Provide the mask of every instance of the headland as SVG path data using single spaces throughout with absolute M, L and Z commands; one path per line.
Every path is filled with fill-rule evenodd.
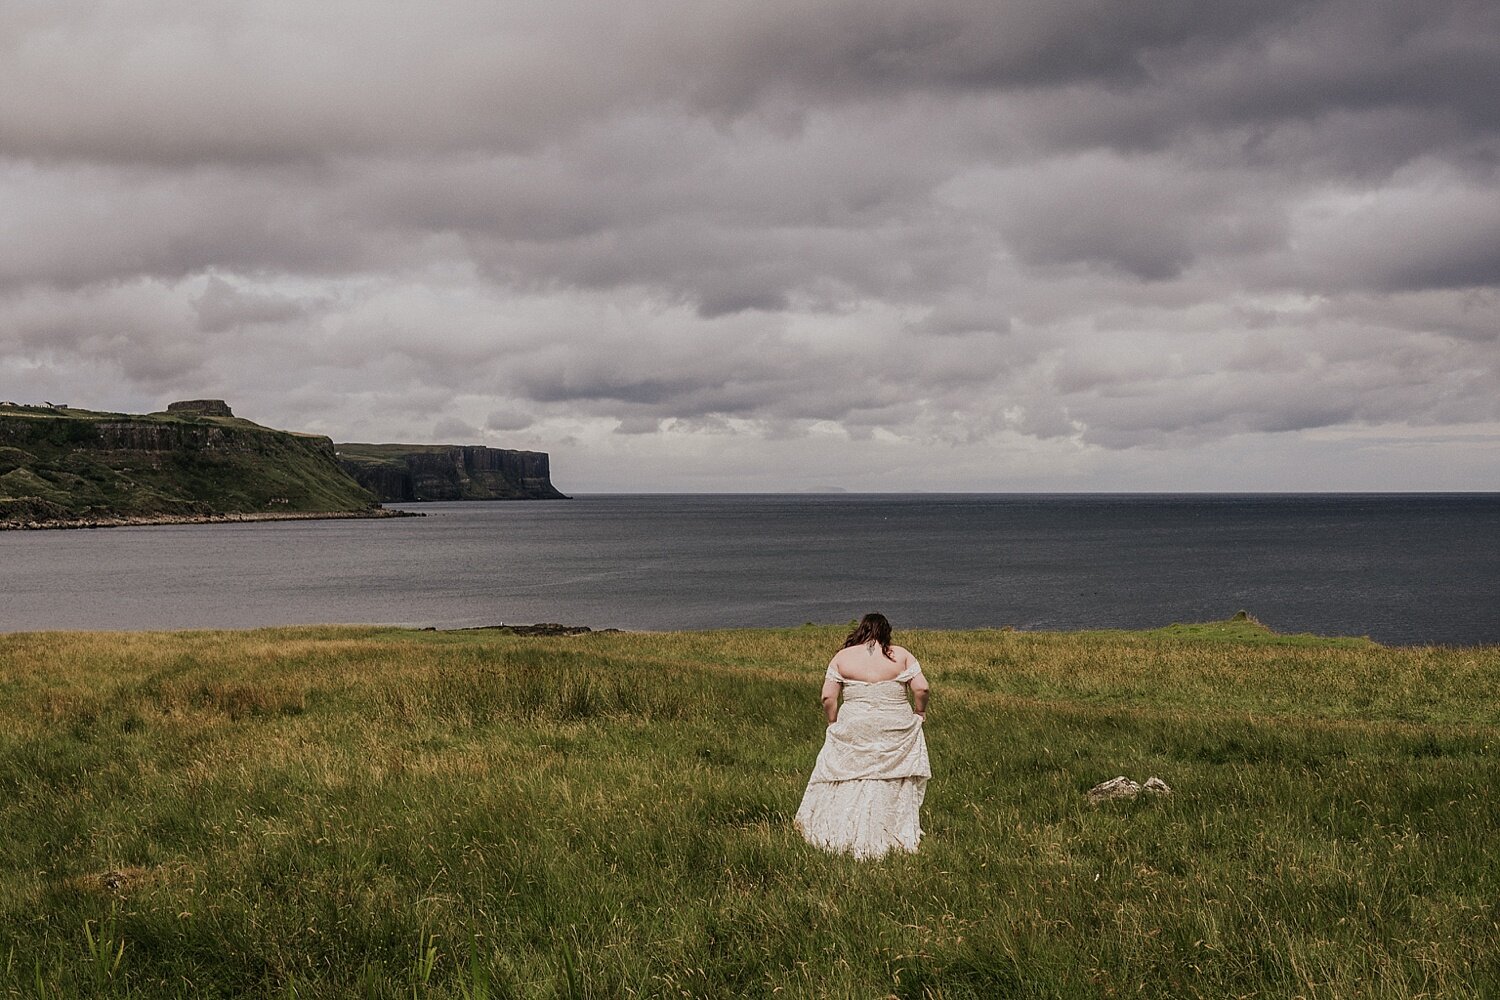
M 551 482 L 548 453 L 465 445 L 429 445 L 344 443 L 334 445 L 342 469 L 383 502 L 567 499 Z
M 330 438 L 269 428 L 235 416 L 222 400 L 197 400 L 171 404 L 167 411 L 147 414 L 98 412 L 57 405 L 0 404 L 0 528 L 100 527 L 124 525 L 329 517 L 389 517 L 375 496 L 348 477 L 338 464 Z
M 335 444 L 326 436 L 275 429 L 236 416 L 223 399 L 195 399 L 169 403 L 165 411 L 143 414 L 92 411 L 53 403 L 34 405 L 0 402 L 0 529 L 79 528 L 333 518 L 378 518 L 422 515 L 384 508 L 381 503 L 432 500 L 567 499 L 551 482 L 547 453 L 462 445 Z

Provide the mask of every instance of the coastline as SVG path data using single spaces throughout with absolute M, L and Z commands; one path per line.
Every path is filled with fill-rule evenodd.
M 11 521 L 0 521 L 0 530 L 70 530 L 121 527 L 229 523 L 268 521 L 347 519 L 377 519 L 403 517 L 422 517 L 427 515 L 420 512 L 380 508 L 366 511 L 298 512 L 254 512 L 189 515 L 168 514 L 56 519 L 23 522 Z

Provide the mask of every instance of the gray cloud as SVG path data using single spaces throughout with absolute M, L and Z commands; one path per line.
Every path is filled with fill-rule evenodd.
M 491 412 L 485 419 L 483 427 L 487 430 L 502 432 L 524 430 L 532 426 L 535 421 L 534 416 L 519 408 L 509 408 Z
M 1500 471 L 1482 430 L 1500 420 L 1495 338 L 1500 335 L 1500 8 L 1485 0 L 1409 4 L 1308 0 L 1232 5 L 1056 0 L 844 0 L 694 6 L 650 0 L 618 10 L 576 0 L 537 6 L 460 2 L 422 11 L 338 1 L 314 6 L 157 4 L 150 11 L 87 4 L 11 5 L 0 21 L 0 396 L 155 409 L 171 395 L 227 395 L 258 418 L 351 438 L 451 436 L 559 450 L 614 475 L 649 467 L 652 483 L 765 485 L 743 469 L 844 469 L 853 487 L 872 485 L 837 455 L 881 455 L 953 487 L 1031 483 L 1171 486 L 1109 456 L 1149 447 L 1160 476 L 1197 475 L 1188 453 L 1233 484 L 1241 469 L 1277 464 L 1214 456 L 1215 441 L 1327 462 L 1329 434 L 1363 442 L 1347 462 L 1409 461 L 1408 432 L 1452 436 L 1443 460 L 1472 486 Z M 1336 481 L 1368 482 L 1373 464 Z
M 250 324 L 268 324 L 285 323 L 302 317 L 313 307 L 312 303 L 288 295 L 247 292 L 215 275 L 210 275 L 202 294 L 193 302 L 200 330 L 211 333 L 221 332 Z
M 1495 186 L 1464 183 L 1441 177 L 1423 177 L 1406 190 L 1392 192 L 1359 208 L 1339 221 L 1314 233 L 1304 256 L 1324 269 L 1332 286 L 1345 282 L 1388 292 L 1500 287 L 1500 204 Z

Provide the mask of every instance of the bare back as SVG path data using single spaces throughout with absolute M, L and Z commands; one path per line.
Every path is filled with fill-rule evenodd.
M 903 647 L 893 644 L 890 648 L 890 658 L 884 654 L 878 643 L 872 641 L 863 645 L 841 649 L 830 661 L 830 666 L 835 667 L 840 675 L 846 679 L 868 682 L 877 682 L 895 679 L 916 661 L 910 652 Z

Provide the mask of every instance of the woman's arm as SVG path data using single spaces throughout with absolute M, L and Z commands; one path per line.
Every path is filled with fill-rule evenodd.
M 821 690 L 821 700 L 827 723 L 831 725 L 837 721 L 838 713 L 838 699 L 841 686 L 836 680 L 826 680 Z
M 930 687 L 925 677 L 919 670 L 910 681 L 910 687 L 913 694 L 914 710 L 915 714 L 925 717 L 929 696 Z

